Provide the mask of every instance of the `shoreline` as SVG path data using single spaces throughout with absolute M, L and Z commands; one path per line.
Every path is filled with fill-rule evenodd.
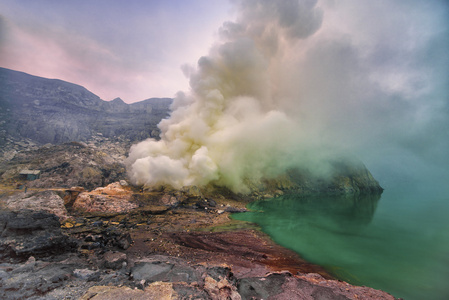
M 149 254 L 153 251 L 159 254 L 179 257 L 193 263 L 216 265 L 226 265 L 231 268 L 235 276 L 240 277 L 263 276 L 271 272 L 289 272 L 293 274 L 316 273 L 327 279 L 336 279 L 320 266 L 312 264 L 306 261 L 293 251 L 276 244 L 270 237 L 254 225 L 241 221 L 230 219 L 230 213 L 225 213 L 228 219 L 222 223 L 214 223 L 213 227 L 203 227 L 195 228 L 194 226 L 187 230 L 173 230 L 164 231 L 158 236 L 159 240 L 149 241 L 148 228 L 142 227 L 132 233 L 134 243 L 128 252 L 136 256 L 144 256 Z
M 244 211 L 247 203 L 221 197 L 202 199 L 190 196 L 174 206 L 164 205 L 165 192 L 138 192 L 131 187 L 125 187 L 131 195 L 130 201 L 138 206 L 130 210 L 111 212 L 105 206 L 105 211 L 89 212 L 75 207 L 71 199 L 75 193 L 73 189 L 64 191 L 64 201 L 68 213 L 61 217 L 56 228 L 41 230 L 42 224 L 36 229 L 32 229 L 33 235 L 52 233 L 49 239 L 54 255 L 45 244 L 46 251 L 24 252 L 17 247 L 17 240 L 30 238 L 10 229 L 9 240 L 1 240 L 0 246 L 23 255 L 1 258 L 0 271 L 6 286 L 0 287 L 0 296 L 15 299 L 8 291 L 14 289 L 18 296 L 33 294 L 24 282 L 50 267 L 57 269 L 51 272 L 48 282 L 56 282 L 42 292 L 47 298 L 96 299 L 114 298 L 117 292 L 124 293 L 130 297 L 135 297 L 134 293 L 143 293 L 147 296 L 156 293 L 163 284 L 167 299 L 182 299 L 188 295 L 197 295 L 201 299 L 264 299 L 271 295 L 280 299 L 318 299 L 321 294 L 340 299 L 395 299 L 390 294 L 369 288 L 355 286 L 335 279 L 324 268 L 307 262 L 294 252 L 277 244 L 253 224 L 229 218 L 232 212 Z M 33 211 L 17 210 L 16 214 L 31 216 L 37 214 Z M 7 208 L 10 197 L 0 197 L 1 207 Z M 57 272 L 65 274 L 61 280 L 55 280 L 51 275 Z M 56 246 L 53 241 L 64 238 L 66 243 Z M 30 190 L 31 194 L 48 192 Z M 100 293 L 96 290 L 106 286 Z M 18 234 L 14 238 L 11 233 Z

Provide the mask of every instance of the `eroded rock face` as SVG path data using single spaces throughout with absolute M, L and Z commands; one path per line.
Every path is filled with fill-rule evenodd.
M 67 210 L 62 199 L 56 192 L 48 190 L 50 191 L 30 192 L 16 193 L 6 199 L 6 208 L 13 211 L 17 211 L 26 209 L 34 211 L 45 211 L 54 214 L 59 217 L 61 221 L 67 218 Z
M 304 196 L 321 194 L 330 195 L 346 195 L 369 194 L 381 194 L 383 189 L 362 162 L 346 159 L 342 159 L 334 162 L 332 171 L 324 178 L 316 177 L 307 170 L 291 169 L 287 173 L 276 178 L 263 180 L 258 184 L 252 186 L 252 194 L 256 199 L 267 198 L 271 198 L 282 195 L 286 193 L 293 193 L 300 196 Z
M 7 142 L 9 136 L 24 138 L 28 138 L 39 144 L 52 143 L 61 143 L 73 141 L 87 141 L 96 133 L 100 133 L 105 137 L 115 138 L 120 137 L 125 137 L 130 140 L 143 140 L 150 137 L 158 137 L 159 133 L 157 126 L 161 119 L 167 117 L 172 99 L 166 98 L 153 98 L 131 104 L 127 104 L 118 98 L 111 101 L 105 101 L 81 86 L 60 80 L 48 79 L 6 69 L 0 67 L 0 119 L 4 122 L 0 122 L 0 146 Z
M 3 266 L 12 271 L 5 271 L 0 269 L 0 282 L 2 282 L 0 289 L 0 299 L 27 299 L 42 296 L 55 289 L 62 287 L 71 279 L 72 275 L 73 266 L 57 264 L 51 264 L 40 261 L 36 261 L 35 257 L 31 257 L 24 265 L 17 267 L 17 265 L 7 264 L 3 264 Z
M 31 188 L 54 188 L 58 187 L 69 188 L 75 186 L 79 186 L 87 189 L 91 189 L 109 184 L 126 178 L 126 172 L 123 163 L 125 149 L 119 145 L 110 145 L 109 149 L 107 153 L 98 148 L 81 143 L 75 142 L 71 142 L 66 144 L 42 147 L 37 150 L 19 152 L 10 160 L 0 164 L 0 181 L 11 184 L 21 180 L 18 173 L 23 169 L 32 169 L 41 171 L 41 175 L 39 179 L 27 182 L 21 182 Z
M 27 210 L 22 210 L 18 212 L 0 212 L 0 228 L 1 232 L 0 241 L 0 260 L 13 259 L 26 260 L 31 256 L 47 256 L 51 254 L 56 254 L 64 252 L 71 248 L 72 244 L 69 240 L 68 236 L 64 235 L 61 230 L 58 218 L 53 214 L 45 212 L 38 212 Z
M 137 208 L 137 204 L 131 202 L 133 195 L 132 191 L 121 186 L 120 182 L 115 182 L 103 188 L 98 188 L 90 192 L 84 192 L 80 193 L 73 204 L 73 208 L 76 209 L 88 212 L 125 212 Z

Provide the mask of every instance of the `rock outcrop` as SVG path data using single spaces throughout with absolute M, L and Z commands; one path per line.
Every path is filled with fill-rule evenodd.
M 12 211 L 28 210 L 37 211 L 44 211 L 56 215 L 61 221 L 67 218 L 67 210 L 62 199 L 55 191 L 47 190 L 45 191 L 17 193 L 6 198 L 6 203 L 5 208 Z
M 298 196 L 323 195 L 347 195 L 370 194 L 381 194 L 383 189 L 362 162 L 351 159 L 341 159 L 332 163 L 333 168 L 327 176 L 317 177 L 307 170 L 293 169 L 276 178 L 262 180 L 259 183 L 250 185 L 252 197 L 256 199 L 268 198 L 272 198 L 286 194 L 294 194 Z
M 39 257 L 53 255 L 67 251 L 72 246 L 67 235 L 63 235 L 58 218 L 53 214 L 41 211 L 23 210 L 15 212 L 10 212 L 6 211 L 0 212 L 0 228 L 1 232 L 0 239 L 0 261 L 7 259 L 25 261 L 31 256 Z
M 90 192 L 81 192 L 77 197 L 73 204 L 72 208 L 88 212 L 98 212 L 119 213 L 126 212 L 138 207 L 136 203 L 131 202 L 134 193 L 129 189 L 124 188 L 119 182 L 115 182 L 107 186 L 98 188 Z
M 358 195 L 365 194 L 380 195 L 384 190 L 363 163 L 354 159 L 342 158 L 331 162 L 332 167 L 328 174 L 320 177 L 305 169 L 291 169 L 281 175 L 274 178 L 262 179 L 258 181 L 245 180 L 245 185 L 248 187 L 249 191 L 243 194 L 234 192 L 227 187 L 218 185 L 212 182 L 204 186 L 186 186 L 179 190 L 167 185 L 151 186 L 143 186 L 144 190 L 165 191 L 164 201 L 168 204 L 175 205 L 187 199 L 199 199 L 206 200 L 209 198 L 224 197 L 248 201 L 279 197 L 279 196 L 291 194 L 296 196 L 329 195 L 337 196 L 346 195 Z
M 26 184 L 30 188 L 47 188 L 64 187 L 69 188 L 74 186 L 78 186 L 90 189 L 103 186 L 127 178 L 123 161 L 126 151 L 125 147 L 113 143 L 105 142 L 101 148 L 94 145 L 89 146 L 83 143 L 73 142 L 54 146 L 50 145 L 42 147 L 36 150 L 24 151 L 18 152 L 11 160 L 0 163 L 0 181 L 10 184 L 17 182 L 21 184 Z M 19 174 L 22 169 L 32 169 L 41 171 L 41 175 L 39 179 L 27 182 L 22 181 Z

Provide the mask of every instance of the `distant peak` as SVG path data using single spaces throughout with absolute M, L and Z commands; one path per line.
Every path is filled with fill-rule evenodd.
M 116 98 L 110 101 L 113 103 L 120 103 L 127 104 L 119 97 Z

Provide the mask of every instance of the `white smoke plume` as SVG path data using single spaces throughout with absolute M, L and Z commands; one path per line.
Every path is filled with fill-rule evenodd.
M 395 20 L 393 14 L 387 15 L 385 26 L 392 24 L 400 28 L 380 28 L 381 34 L 369 26 L 363 31 L 357 22 L 351 24 L 356 30 L 350 33 L 341 20 L 350 9 L 345 8 L 351 1 L 334 2 L 330 1 L 300 0 L 271 1 L 265 0 L 234 1 L 238 9 L 237 21 L 224 23 L 220 31 L 220 39 L 211 49 L 208 55 L 200 58 L 196 67 L 184 67 L 184 72 L 189 76 L 191 90 L 177 95 L 173 101 L 171 117 L 158 124 L 162 132 L 160 141 L 150 139 L 133 146 L 126 162 L 130 179 L 137 184 L 153 185 L 167 184 L 177 187 L 213 183 L 226 186 L 237 192 L 248 192 L 248 183 L 279 175 L 294 166 L 307 169 L 318 175 L 325 175 L 330 170 L 327 162 L 341 151 L 372 146 L 384 132 L 386 124 L 372 128 L 374 118 L 379 118 L 391 127 L 387 133 L 392 141 L 403 128 L 390 122 L 407 120 L 414 111 L 396 119 L 390 118 L 386 107 L 391 99 L 405 101 L 426 95 L 429 80 L 413 73 L 421 66 L 411 67 L 409 62 L 399 58 L 406 51 L 410 61 L 421 49 L 408 41 L 391 40 L 384 48 L 381 43 L 386 37 L 392 39 L 411 23 L 422 21 L 418 18 Z M 372 20 L 375 16 L 360 4 L 353 4 Z M 395 55 L 399 60 L 389 64 L 381 55 Z M 423 31 L 421 35 L 431 36 Z M 371 67 L 381 63 L 379 68 Z

